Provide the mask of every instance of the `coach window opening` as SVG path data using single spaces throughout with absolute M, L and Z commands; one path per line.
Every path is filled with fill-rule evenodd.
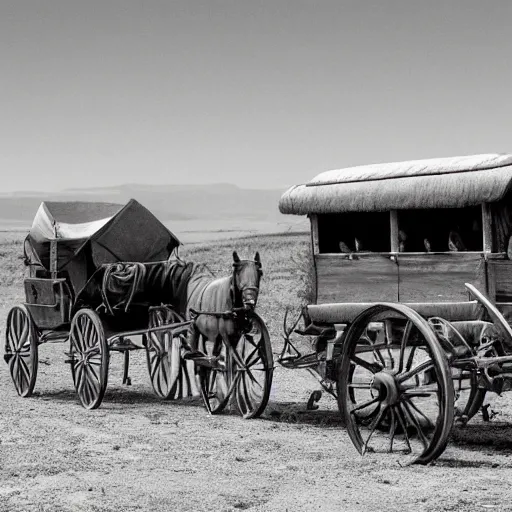
M 396 252 L 415 253 L 472 252 L 484 252 L 484 238 L 482 218 L 483 209 L 481 205 L 461 208 L 420 209 L 414 210 L 399 210 L 391 214 L 392 231 L 394 236 L 394 245 Z
M 385 212 L 349 212 L 337 214 L 320 214 L 312 217 L 312 230 L 315 252 L 323 254 L 364 253 L 391 253 L 391 235 L 390 212 Z

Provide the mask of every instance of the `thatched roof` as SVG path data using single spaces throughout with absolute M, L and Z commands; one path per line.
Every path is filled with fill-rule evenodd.
M 292 187 L 281 197 L 279 208 L 282 213 L 298 214 L 321 213 L 335 213 L 353 211 L 385 211 L 393 209 L 406 209 L 462 207 L 501 200 L 512 182 L 512 155 L 486 154 L 472 156 L 421 160 L 361 166 L 321 173 L 308 183 Z

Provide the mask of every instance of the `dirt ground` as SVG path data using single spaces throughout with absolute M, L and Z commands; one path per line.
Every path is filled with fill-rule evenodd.
M 261 420 L 243 420 L 235 414 L 208 416 L 199 398 L 175 402 L 162 402 L 152 394 L 143 351 L 133 354 L 131 372 L 132 386 L 121 385 L 122 356 L 112 355 L 108 390 L 100 410 L 86 411 L 78 403 L 64 354 L 65 344 L 50 344 L 40 347 L 39 375 L 34 396 L 23 400 L 16 395 L 5 364 L 0 364 L 0 511 L 8 511 L 234 511 L 239 510 L 264 511 L 435 511 L 512 510 L 512 396 L 493 397 L 490 405 L 497 414 L 488 424 L 478 417 L 465 427 L 456 426 L 446 451 L 433 465 L 401 467 L 392 456 L 369 454 L 360 458 L 340 424 L 334 399 L 324 394 L 318 411 L 306 412 L 306 400 L 319 385 L 307 372 L 276 368 L 270 403 Z M 275 348 L 279 347 L 279 324 L 297 284 L 296 273 L 267 259 L 265 288 L 282 290 L 280 295 L 263 293 L 259 311 L 268 321 Z M 8 309 L 22 298 L 20 275 L 5 279 L 0 295 L 0 325 L 3 329 Z M 221 262 L 229 257 L 231 246 L 226 241 L 214 249 Z M 213 253 L 199 247 L 188 254 L 209 259 Z M 1 254 L 6 258 L 20 246 L 9 247 Z M 264 242 L 256 241 L 241 247 L 250 250 Z M 2 261 L 2 273 L 11 268 Z M 284 249 L 297 248 L 288 241 Z M 277 251 L 282 246 L 272 242 Z

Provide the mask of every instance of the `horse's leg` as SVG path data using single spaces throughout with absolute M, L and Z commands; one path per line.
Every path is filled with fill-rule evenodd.
M 195 322 L 192 322 L 189 327 L 186 338 L 184 340 L 184 347 L 187 353 L 186 355 L 196 353 L 198 350 L 198 343 L 200 335 L 200 332 Z
M 219 359 L 217 349 L 219 341 L 218 328 L 216 318 L 205 315 L 199 317 L 192 323 L 187 336 L 190 351 L 183 358 L 192 360 L 198 365 L 214 369 L 219 367 Z M 206 344 L 211 342 L 212 346 L 211 354 L 208 354 Z M 199 350 L 199 336 L 204 341 L 202 348 L 204 351 Z

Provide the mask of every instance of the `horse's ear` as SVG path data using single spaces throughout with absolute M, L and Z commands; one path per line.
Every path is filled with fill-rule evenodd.
M 233 251 L 233 259 L 235 263 L 239 263 L 241 261 L 236 251 Z
M 261 261 L 259 252 L 256 252 L 255 257 L 254 259 L 256 263 L 260 266 L 261 266 Z

